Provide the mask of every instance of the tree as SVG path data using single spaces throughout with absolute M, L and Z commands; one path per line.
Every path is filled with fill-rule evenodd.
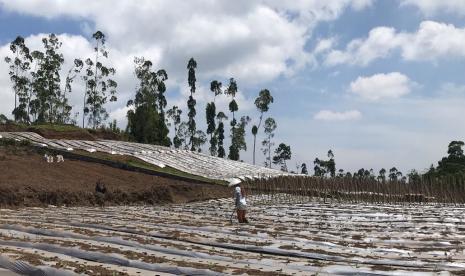
M 179 131 L 179 126 L 181 122 L 181 118 L 182 110 L 179 109 L 178 106 L 174 106 L 166 112 L 169 119 L 171 119 L 174 126 L 174 131 L 173 144 L 175 148 L 180 148 L 182 144 L 182 142 L 179 136 L 178 129 Z
M 188 124 L 190 135 L 190 139 L 189 141 L 192 151 L 196 150 L 195 146 L 196 122 L 195 123 L 196 109 L 195 111 L 196 100 L 192 97 L 196 90 L 196 81 L 195 70 L 197 67 L 197 63 L 192 57 L 188 62 L 187 66 L 188 72 L 188 84 L 190 88 L 190 95 L 187 103 L 188 107 Z
M 273 102 L 273 98 L 270 93 L 268 89 L 264 89 L 259 92 L 259 96 L 255 99 L 255 105 L 259 111 L 260 113 L 259 121 L 258 126 L 254 125 L 252 128 L 252 133 L 254 137 L 253 154 L 253 164 L 255 165 L 256 140 L 256 136 L 260 127 L 262 122 L 263 114 L 269 110 L 269 105 Z
M 464 146 L 464 142 L 462 141 L 453 141 L 449 143 L 448 147 L 448 151 L 449 157 L 461 158 L 464 157 L 463 151 L 462 147 Z
M 113 119 L 113 121 L 109 123 L 109 128 L 111 132 L 119 134 L 120 132 L 121 134 L 121 130 L 117 125 L 117 120 L 115 119 Z
M 308 174 L 308 172 L 306 163 L 302 163 L 301 168 L 301 174 L 309 175 Z
M 190 134 L 189 127 L 187 122 L 182 122 L 179 126 L 178 130 L 177 135 L 179 138 L 179 143 L 181 143 L 184 150 L 189 150 L 190 148 L 190 141 L 189 143 Z
M 237 122 L 235 118 L 235 114 L 238 110 L 238 105 L 235 99 L 238 89 L 237 84 L 234 78 L 230 78 L 228 87 L 227 88 L 224 93 L 232 98 L 231 102 L 229 104 L 229 109 L 232 114 L 232 119 L 230 124 L 231 128 L 231 145 L 229 148 L 229 152 L 228 157 L 233 160 L 237 160 L 238 156 L 239 149 L 235 147 L 238 145 L 233 142 L 235 140 L 236 128 Z
M 314 175 L 319 177 L 323 177 L 327 174 L 329 173 L 331 177 L 335 177 L 336 175 L 336 165 L 334 159 L 334 154 L 332 150 L 328 150 L 327 156 L 330 160 L 322 160 L 318 158 L 317 157 L 314 161 Z
M 128 101 L 127 106 L 134 108 L 128 111 L 127 115 L 128 119 L 128 125 L 127 130 L 131 138 L 137 142 L 154 144 L 166 146 L 171 145 L 168 136 L 169 131 L 166 125 L 163 113 L 161 111 L 164 104 L 160 99 L 165 89 L 164 81 L 168 78 L 164 70 L 152 71 L 152 62 L 148 61 L 143 58 L 135 58 L 136 69 L 135 70 L 136 76 L 140 82 L 134 100 Z
M 0 114 L 0 124 L 5 124 L 9 122 L 8 118 L 3 114 Z
M 334 158 L 334 155 L 332 150 L 329 150 L 327 154 L 327 155 L 329 159 L 330 160 L 326 161 L 325 165 L 327 169 L 327 172 L 329 172 L 331 177 L 335 177 L 336 170 L 336 166 Z
M 287 172 L 288 170 L 286 162 L 286 160 L 290 160 L 291 158 L 291 150 L 290 146 L 283 143 L 281 143 L 277 146 L 279 147 L 275 149 L 275 154 L 273 157 L 273 163 L 281 166 L 281 170 Z
M 62 101 L 62 95 L 60 86 L 61 82 L 60 72 L 62 64 L 64 63 L 63 55 L 59 51 L 62 44 L 55 34 L 50 34 L 48 38 L 43 38 L 42 41 L 44 45 L 45 52 L 43 56 L 43 61 L 39 63 L 39 68 L 37 72 L 38 76 L 38 85 L 35 86 L 35 91 L 37 99 L 39 99 L 39 111 L 37 120 L 40 122 L 45 122 L 47 121 L 51 123 L 58 121 L 59 108 L 62 106 L 61 99 Z
M 216 125 L 215 121 L 216 117 L 216 107 L 215 103 L 216 97 L 222 93 L 221 85 L 222 86 L 221 82 L 215 80 L 211 82 L 210 89 L 214 94 L 214 99 L 211 103 L 207 103 L 206 110 L 207 133 L 208 134 L 210 134 L 210 146 L 209 151 L 212 156 L 216 156 L 217 154 L 217 149 L 218 139 L 216 135 Z
M 386 171 L 383 167 L 379 172 L 379 174 L 377 178 L 378 180 L 379 181 L 384 183 L 386 179 Z
M 318 159 L 320 158 L 315 158 L 314 162 L 314 176 L 319 177 L 324 177 L 326 174 L 327 173 L 326 168 L 325 161 L 323 160 Z
M 32 79 L 30 85 L 31 96 L 28 105 L 28 114 L 33 116 L 34 121 L 40 122 L 59 123 L 65 123 L 70 121 L 70 115 L 72 107 L 68 103 L 67 93 L 71 93 L 72 89 L 72 83 L 74 79 L 80 72 L 83 67 L 83 62 L 75 58 L 73 66 L 69 70 L 65 81 L 65 85 L 63 89 L 61 87 L 61 75 L 60 77 L 61 68 L 64 62 L 64 58 L 60 51 L 62 44 L 57 36 L 52 33 L 48 37 L 44 37 L 42 40 L 45 52 L 38 51 L 34 51 L 30 54 L 33 60 L 34 68 L 31 73 Z M 31 98 L 34 94 L 34 99 Z
M 5 57 L 5 62 L 9 64 L 9 75 L 12 82 L 15 95 L 15 101 L 14 108 L 12 113 L 15 121 L 29 122 L 29 115 L 27 109 L 30 100 L 29 87 L 30 81 L 27 74 L 30 69 L 32 58 L 29 48 L 25 44 L 24 37 L 18 36 L 15 40 L 10 43 L 10 49 L 14 56 L 13 58 L 9 57 Z
M 211 102 L 206 104 L 206 116 L 207 128 L 207 132 L 210 136 L 210 145 L 209 149 L 210 153 L 212 156 L 216 156 L 217 152 L 217 139 L 215 135 L 216 125 L 215 118 L 216 120 L 216 107 L 214 102 Z
M 96 128 L 104 121 L 108 118 L 108 114 L 104 106 L 108 101 L 112 102 L 117 100 L 116 94 L 117 82 L 110 78 L 116 73 L 115 68 L 104 66 L 100 59 L 101 57 L 107 59 L 108 57 L 108 52 L 105 46 L 106 41 L 105 36 L 101 31 L 97 31 L 92 36 L 95 40 L 96 46 L 94 47 L 95 59 L 93 62 L 90 58 L 86 59 L 85 64 L 87 65 L 86 72 L 84 79 L 86 83 L 86 92 L 84 98 L 84 107 L 83 128 L 85 115 L 89 115 L 88 121 L 94 129 Z
M 199 130 L 196 130 L 196 132 L 193 139 L 194 139 L 193 142 L 194 148 L 199 152 L 203 151 L 202 150 L 202 145 L 204 145 L 206 143 L 207 139 L 206 135 L 203 131 Z
M 421 175 L 414 169 L 412 170 L 408 173 L 406 177 L 408 178 L 409 183 L 419 183 L 421 180 Z
M 441 176 L 455 174 L 463 174 L 465 171 L 465 156 L 463 151 L 464 141 L 451 141 L 448 146 L 448 151 L 447 149 L 448 156 L 442 158 L 438 163 L 437 169 L 432 165 L 428 172 L 424 175 L 431 176 Z
M 343 169 L 339 169 L 338 172 L 337 177 L 339 178 L 343 178 L 345 176 L 344 171 Z
M 165 82 L 168 78 L 167 72 L 163 69 L 151 72 L 152 77 L 152 81 L 156 87 L 156 91 L 157 107 L 160 119 L 159 119 L 157 131 L 158 129 L 158 136 L 162 138 L 161 145 L 169 146 L 172 144 L 168 136 L 169 130 L 167 124 L 167 120 L 165 114 L 165 109 L 167 105 L 167 101 L 165 96 L 166 88 Z
M 227 120 L 228 118 L 224 113 L 220 111 L 218 113 L 216 117 L 218 122 L 218 127 L 216 131 L 216 135 L 218 138 L 218 157 L 224 158 L 225 157 L 224 140 L 225 136 L 224 135 L 224 125 L 223 120 Z
M 262 142 L 262 151 L 265 157 L 265 166 L 271 168 L 271 161 L 272 163 L 271 154 L 271 149 L 274 144 L 271 139 L 274 137 L 274 132 L 278 126 L 273 118 L 267 118 L 265 121 L 264 128 L 264 132 L 266 136 L 264 140 Z
M 73 67 L 69 69 L 65 82 L 65 87 L 63 91 L 62 97 L 60 101 L 62 106 L 62 112 L 58 120 L 61 123 L 67 123 L 70 119 L 71 107 L 68 103 L 68 100 L 66 95 L 68 92 L 68 94 L 72 92 L 72 83 L 74 80 L 80 73 L 82 69 L 84 64 L 82 60 L 80 59 L 75 59 L 74 62 Z
M 247 148 L 245 140 L 245 128 L 247 125 L 251 120 L 249 116 L 242 116 L 238 125 L 237 128 L 234 128 L 234 132 L 231 135 L 231 145 L 230 145 L 228 158 L 232 160 L 236 160 L 236 161 L 240 159 L 240 150 L 247 150 Z
M 217 96 L 223 93 L 222 90 L 222 83 L 216 80 L 215 80 L 211 82 L 210 87 L 211 92 L 215 93 L 214 94 L 214 103 L 215 101 Z
M 397 181 L 402 175 L 403 174 L 399 171 L 398 171 L 396 167 L 392 167 L 389 171 L 389 177 L 390 181 Z

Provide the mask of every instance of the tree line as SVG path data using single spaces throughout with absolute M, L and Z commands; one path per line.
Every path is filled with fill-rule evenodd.
M 112 79 L 115 69 L 105 65 L 104 61 L 109 57 L 105 47 L 105 35 L 98 30 L 93 36 L 95 56 L 84 60 L 76 58 L 62 81 L 61 71 L 65 60 L 60 50 L 62 44 L 54 33 L 42 39 L 43 51 L 36 50 L 32 51 L 28 48 L 23 37 L 19 36 L 10 43 L 11 56 L 7 56 L 4 60 L 9 66 L 9 74 L 15 97 L 13 113 L 14 121 L 28 124 L 35 123 L 53 123 L 64 124 L 72 122 L 76 124 L 76 120 L 72 121 L 71 114 L 72 107 L 67 99 L 72 91 L 72 84 L 78 76 L 85 82 L 85 88 L 83 92 L 83 127 L 86 116 L 90 125 L 94 128 L 98 127 L 109 117 L 104 105 L 109 101 L 117 101 L 116 94 L 117 82 Z
M 451 141 L 448 146 L 447 155 L 441 159 L 436 167 L 432 164 L 429 169 L 422 173 L 421 173 L 416 170 L 412 170 L 405 175 L 395 167 L 393 167 L 388 170 L 381 168 L 378 173 L 375 173 L 373 169 L 368 169 L 362 168 L 352 173 L 350 172 L 346 172 L 342 169 L 337 170 L 334 154 L 332 150 L 329 150 L 327 154 L 327 160 L 317 158 L 313 161 L 314 167 L 314 176 L 326 178 L 352 178 L 376 180 L 380 182 L 392 181 L 409 182 L 414 182 L 419 181 L 424 177 L 441 177 L 455 175 L 465 175 L 465 157 L 463 147 L 465 144 L 463 141 Z M 308 175 L 309 173 L 306 163 L 296 164 L 296 169 L 302 174 Z
M 253 164 L 256 163 L 257 136 L 261 133 L 264 138 L 261 142 L 261 148 L 264 158 L 264 165 L 271 168 L 273 163 L 283 170 L 288 171 L 286 161 L 291 159 L 291 147 L 282 142 L 275 148 L 275 132 L 278 124 L 272 117 L 264 118 L 274 100 L 269 89 L 261 89 L 254 102 L 258 114 L 255 119 L 247 115 L 239 116 L 239 106 L 236 98 L 239 91 L 237 81 L 232 77 L 225 81 L 215 80 L 210 81 L 211 101 L 205 105 L 205 119 L 207 127 L 205 131 L 196 127 L 199 117 L 197 113 L 198 106 L 195 98 L 197 78 L 196 79 L 197 62 L 193 57 L 187 61 L 187 83 L 190 93 L 186 102 L 186 120 L 182 121 L 183 108 L 175 105 L 169 107 L 165 94 L 168 75 L 164 69 L 156 69 L 151 61 L 143 57 L 134 57 L 135 75 L 138 82 L 133 98 L 126 103 L 129 108 L 127 113 L 128 123 L 124 133 L 130 141 L 166 146 L 200 152 L 208 142 L 208 153 L 213 156 L 235 160 L 240 160 L 240 153 L 247 150 L 246 133 L 253 135 Z M 77 124 L 78 110 L 72 115 L 73 107 L 69 102 L 69 96 L 73 91 L 73 84 L 80 80 L 85 85 L 82 94 L 82 127 L 90 127 L 94 129 L 104 127 L 109 115 L 105 107 L 107 103 L 117 101 L 117 91 L 118 85 L 114 78 L 116 70 L 109 65 L 109 53 L 106 47 L 106 37 L 100 30 L 91 35 L 95 55 L 85 58 L 76 58 L 66 72 L 66 76 L 62 76 L 62 68 L 65 61 L 61 49 L 62 44 L 57 36 L 52 33 L 42 39 L 43 51 L 36 50 L 32 51 L 28 48 L 23 37 L 19 36 L 10 43 L 11 56 L 5 57 L 14 94 L 14 108 L 12 112 L 15 122 L 26 124 Z M 225 97 L 229 99 L 228 110 L 218 110 L 216 103 L 217 97 Z M 229 124 L 229 148 L 225 150 L 225 141 Z M 116 121 L 110 122 L 110 129 L 117 130 Z M 174 132 L 169 135 L 171 126 Z

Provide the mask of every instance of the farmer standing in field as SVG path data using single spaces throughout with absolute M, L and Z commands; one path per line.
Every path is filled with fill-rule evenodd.
M 235 209 L 236 207 L 237 216 L 239 224 L 240 223 L 248 223 L 248 221 L 245 216 L 246 216 L 247 205 L 245 196 L 245 192 L 243 188 L 240 185 L 240 180 L 236 179 L 233 179 L 230 183 L 229 187 L 230 186 L 234 187 Z

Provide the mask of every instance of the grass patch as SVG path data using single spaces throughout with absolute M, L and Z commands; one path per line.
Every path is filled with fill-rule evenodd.
M 87 130 L 74 125 L 64 124 L 38 124 L 40 125 L 35 125 L 27 126 L 28 129 L 43 130 L 47 130 L 59 132 L 63 132 L 78 131 L 87 132 Z

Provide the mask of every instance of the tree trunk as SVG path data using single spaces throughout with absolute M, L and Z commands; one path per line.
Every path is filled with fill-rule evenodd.
M 269 168 L 271 168 L 271 137 L 269 137 L 268 150 L 268 156 Z
M 253 150 L 253 165 L 255 165 L 255 158 L 256 144 L 256 135 L 254 135 L 254 139 Z
M 88 85 L 87 84 L 87 80 L 86 83 L 86 87 L 84 95 L 83 109 L 83 113 L 82 128 L 85 128 L 85 115 L 86 99 L 86 94 Z

